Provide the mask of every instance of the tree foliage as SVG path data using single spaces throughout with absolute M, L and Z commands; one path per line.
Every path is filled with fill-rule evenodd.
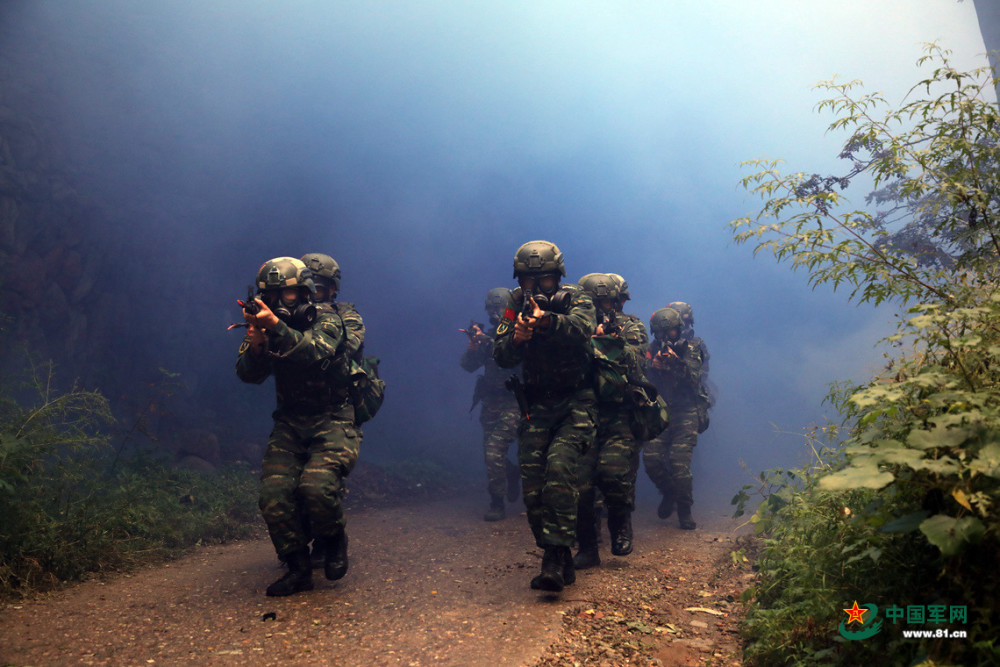
M 770 546 L 763 557 L 762 579 L 748 617 L 751 661 L 852 662 L 889 648 L 902 659 L 956 660 L 967 664 L 996 662 L 999 653 L 990 634 L 997 621 L 995 563 L 1000 550 L 1000 297 L 998 282 L 1000 198 L 1000 115 L 992 99 L 995 77 L 989 68 L 960 73 L 951 66 L 948 52 L 929 44 L 918 65 L 933 69 L 895 109 L 877 93 L 861 93 L 859 82 L 819 84 L 835 96 L 820 103 L 818 109 L 836 116 L 829 129 L 848 133 L 841 156 L 852 162 L 848 174 L 841 177 L 779 173 L 777 161 L 757 160 L 745 164 L 758 169 L 741 183 L 764 202 L 758 214 L 731 222 L 735 238 L 807 272 L 810 284 L 849 288 L 851 301 L 895 304 L 903 309 L 885 368 L 865 384 L 830 394 L 846 420 L 833 449 L 819 450 L 818 465 L 806 470 L 762 475 L 763 501 L 753 519 Z M 867 644 L 841 641 L 836 632 L 841 603 L 878 595 L 880 604 L 965 604 L 969 610 L 969 641 L 905 640 L 890 628 Z M 846 193 L 860 180 L 875 188 L 860 208 L 851 207 Z M 807 632 L 802 624 L 818 624 L 824 630 Z M 734 501 L 749 501 L 745 490 Z

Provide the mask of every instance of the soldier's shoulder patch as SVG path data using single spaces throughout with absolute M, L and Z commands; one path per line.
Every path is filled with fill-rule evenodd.
M 250 345 L 250 341 L 246 338 L 241 344 L 238 351 L 240 355 L 244 353 L 249 349 Z
M 497 327 L 496 334 L 498 336 L 502 336 L 508 332 L 515 316 L 514 310 L 508 306 L 505 310 L 500 322 Z

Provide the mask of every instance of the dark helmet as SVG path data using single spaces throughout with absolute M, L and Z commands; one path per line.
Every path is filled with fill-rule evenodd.
M 290 257 L 278 257 L 265 262 L 258 271 L 256 282 L 257 287 L 260 292 L 281 289 L 288 287 L 298 287 L 307 290 L 310 296 L 315 295 L 315 288 L 311 272 L 301 260 Z
M 498 312 L 502 312 L 508 304 L 510 298 L 511 290 L 507 288 L 500 287 L 489 290 L 485 298 L 485 310 L 489 313 Z
M 610 273 L 606 275 L 610 275 L 618 284 L 619 300 L 622 302 L 630 300 L 629 287 L 627 281 L 619 274 Z
M 301 261 L 309 268 L 313 275 L 314 280 L 322 284 L 326 284 L 332 291 L 335 295 L 339 291 L 341 276 L 341 271 L 337 262 L 331 257 L 327 255 L 319 253 L 308 253 L 301 258 Z
M 692 306 L 685 302 L 673 302 L 668 305 L 668 307 L 678 312 L 684 322 L 688 326 L 693 326 L 694 322 Z
M 653 313 L 650 322 L 650 329 L 658 340 L 670 340 L 669 331 L 675 328 L 679 333 L 683 326 L 683 322 L 679 313 L 675 310 L 671 308 L 661 308 Z
M 535 275 L 557 273 L 562 276 L 566 275 L 562 253 L 554 243 L 542 240 L 537 240 L 523 244 L 516 252 L 513 263 L 513 277 L 516 278 L 520 275 Z
M 617 283 L 609 274 L 597 273 L 591 273 L 581 278 L 579 285 L 594 300 L 604 299 L 617 300 L 619 295 L 619 291 Z

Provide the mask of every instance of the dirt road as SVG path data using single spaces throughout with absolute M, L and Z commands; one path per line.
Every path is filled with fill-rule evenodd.
M 724 567 L 734 540 L 729 521 L 708 521 L 709 528 L 688 532 L 641 512 L 636 514 L 636 552 L 625 558 L 610 557 L 604 538 L 601 568 L 581 572 L 577 583 L 558 596 L 541 595 L 527 586 L 541 562 L 522 513 L 493 524 L 480 521 L 483 502 L 478 498 L 421 504 L 413 507 L 360 511 L 348 515 L 351 567 L 345 579 L 330 583 L 316 570 L 316 590 L 285 598 L 266 598 L 263 589 L 281 573 L 270 543 L 265 540 L 202 548 L 181 560 L 126 576 L 87 582 L 37 600 L 6 606 L 0 616 L 0 663 L 7 665 L 479 665 L 504 665 L 643 664 L 738 664 L 735 628 L 739 607 L 734 602 L 746 575 Z

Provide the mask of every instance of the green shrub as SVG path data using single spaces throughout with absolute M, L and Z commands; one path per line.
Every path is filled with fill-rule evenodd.
M 851 131 L 843 152 L 855 162 L 851 174 L 843 178 L 778 174 L 775 162 L 754 161 L 765 168 L 743 182 L 766 201 L 759 214 L 732 222 L 735 237 L 809 272 L 810 283 L 850 287 L 852 300 L 906 306 L 885 370 L 860 387 L 835 389 L 830 398 L 845 418 L 845 429 L 835 434 L 835 448 L 820 451 L 815 465 L 798 471 L 775 471 L 761 476 L 763 501 L 752 519 L 764 539 L 759 584 L 752 590 L 746 625 L 749 664 L 856 664 L 864 660 L 900 664 L 997 664 L 1000 652 L 993 637 L 1000 584 L 995 575 L 1000 546 L 1000 198 L 1000 112 L 986 94 L 996 83 L 991 71 L 956 72 L 944 52 L 932 45 L 922 63 L 937 63 L 932 75 L 915 86 L 910 95 L 929 94 L 879 116 L 880 95 L 851 96 L 854 84 L 823 84 L 839 96 L 819 104 L 842 115 L 830 127 Z M 962 605 L 968 609 L 968 623 L 942 627 L 966 630 L 969 639 L 904 638 L 900 626 L 886 619 L 880 633 L 863 641 L 850 641 L 837 630 L 854 600 L 881 605 Z M 857 174 L 869 174 L 878 189 L 870 201 L 890 205 L 893 216 L 848 208 L 840 190 Z M 749 499 L 747 487 L 733 500 L 742 507 Z
M 244 467 L 230 467 L 215 475 L 173 469 L 164 462 L 142 456 L 118 459 L 109 444 L 108 428 L 113 421 L 106 399 L 98 393 L 75 388 L 62 392 L 54 390 L 51 366 L 31 369 L 28 384 L 39 397 L 28 405 L 9 396 L 0 397 L 0 547 L 0 597 L 22 595 L 96 572 L 125 569 L 181 553 L 186 548 L 202 542 L 220 542 L 261 532 L 256 503 L 258 484 L 255 473 Z

